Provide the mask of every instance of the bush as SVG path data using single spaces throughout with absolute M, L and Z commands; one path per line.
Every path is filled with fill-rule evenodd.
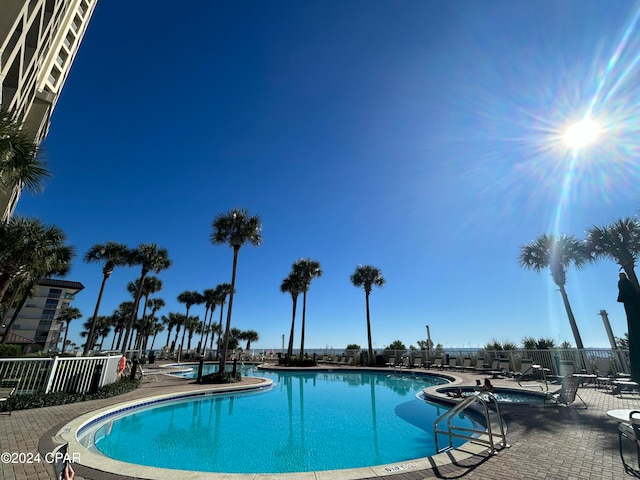
M 230 372 L 217 372 L 209 374 L 203 376 L 201 382 L 203 384 L 219 384 L 236 383 L 241 381 L 241 375 L 240 370 L 236 372 L 235 376 Z
M 19 345 L 7 344 L 0 344 L 0 357 L 17 357 L 22 354 L 22 350 Z
M 296 359 L 290 360 L 289 365 L 289 366 L 300 367 L 309 367 L 316 366 L 316 364 L 313 359 L 307 359 L 309 358 L 305 359 Z
M 97 392 L 93 394 L 85 393 L 86 394 L 59 392 L 46 394 L 38 393 L 16 395 L 10 398 L 8 402 L 0 403 L 0 411 L 15 410 L 20 410 L 68 404 L 89 400 L 93 400 L 109 398 L 129 392 L 137 388 L 138 382 L 123 378 L 112 384 L 99 388 Z

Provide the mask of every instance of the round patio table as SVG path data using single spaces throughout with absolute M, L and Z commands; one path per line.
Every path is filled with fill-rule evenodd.
M 614 409 L 606 412 L 607 416 L 608 416 L 620 422 L 628 422 L 630 413 L 636 409 Z

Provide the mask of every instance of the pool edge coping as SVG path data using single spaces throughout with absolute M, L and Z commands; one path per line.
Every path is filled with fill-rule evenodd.
M 86 413 L 64 424 L 51 439 L 54 447 L 58 448 L 65 443 L 69 443 L 69 453 L 79 453 L 81 461 L 76 463 L 86 468 L 115 475 L 121 475 L 125 472 L 126 477 L 148 480 L 162 480 L 177 475 L 186 480 L 219 480 L 223 479 L 242 480 L 271 480 L 275 479 L 318 480 L 357 480 L 372 477 L 382 477 L 412 471 L 431 470 L 479 455 L 487 451 L 487 447 L 468 441 L 456 448 L 432 455 L 388 464 L 346 469 L 282 473 L 243 473 L 203 472 L 188 470 L 158 468 L 120 461 L 91 451 L 78 442 L 77 433 L 89 424 L 109 414 L 121 411 L 133 406 L 203 395 L 256 390 L 269 387 L 273 384 L 273 380 L 256 377 L 261 382 L 250 385 L 241 385 L 209 386 L 186 392 L 162 394 L 126 401 Z M 452 375 L 434 375 L 454 379 L 449 385 L 459 383 L 461 379 Z M 454 404 L 449 397 L 442 396 L 445 403 Z M 433 389 L 444 385 L 438 385 L 426 388 Z M 385 370 L 376 369 L 380 374 Z

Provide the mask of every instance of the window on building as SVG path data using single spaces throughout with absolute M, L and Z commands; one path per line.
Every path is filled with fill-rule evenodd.
M 44 309 L 41 315 L 40 319 L 43 320 L 51 320 L 54 318 L 56 311 L 55 309 Z
M 62 291 L 61 289 L 56 289 L 52 288 L 49 290 L 48 297 L 49 298 L 60 298 Z
M 57 308 L 58 304 L 58 299 L 47 299 L 45 303 L 45 308 L 49 309 L 53 309 Z

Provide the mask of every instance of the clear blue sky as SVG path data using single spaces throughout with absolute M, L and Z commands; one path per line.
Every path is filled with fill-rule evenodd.
M 638 212 L 638 156 L 639 41 L 636 2 L 587 0 L 495 1 L 288 1 L 180 2 L 99 2 L 53 116 L 45 148 L 53 176 L 41 195 L 24 194 L 16 212 L 62 227 L 78 254 L 68 278 L 86 285 L 74 303 L 86 317 L 71 324 L 70 338 L 80 344 L 79 325 L 92 314 L 102 276 L 99 264 L 85 264 L 81 258 L 93 244 L 116 240 L 132 247 L 151 241 L 168 250 L 174 266 L 160 274 L 166 307 L 160 314 L 185 310 L 175 299 L 181 291 L 212 288 L 231 279 L 232 249 L 210 244 L 211 224 L 217 214 L 241 206 L 263 220 L 263 246 L 241 248 L 232 326 L 259 332 L 256 349 L 279 349 L 291 325 L 291 298 L 278 290 L 295 259 L 310 257 L 320 261 L 324 275 L 313 281 L 308 295 L 306 346 L 343 348 L 351 342 L 366 346 L 365 296 L 348 280 L 358 263 L 380 267 L 388 285 L 370 295 L 374 349 L 400 338 L 407 346 L 425 338 L 428 323 L 433 341 L 448 347 L 480 347 L 493 338 L 519 343 L 525 335 L 574 341 L 559 292 L 548 274 L 521 269 L 517 260 L 520 247 L 544 232 L 582 235 L 587 228 Z M 605 347 L 609 344 L 598 311 L 607 310 L 617 337 L 627 331 L 623 307 L 616 302 L 618 266 L 603 260 L 580 271 L 570 270 L 566 288 L 586 347 Z M 606 128 L 597 144 L 575 156 L 557 139 L 568 125 L 590 111 Z M 129 296 L 125 286 L 139 275 L 138 268 L 118 269 L 108 282 L 100 313 L 109 314 Z M 300 345 L 299 316 L 293 345 Z

